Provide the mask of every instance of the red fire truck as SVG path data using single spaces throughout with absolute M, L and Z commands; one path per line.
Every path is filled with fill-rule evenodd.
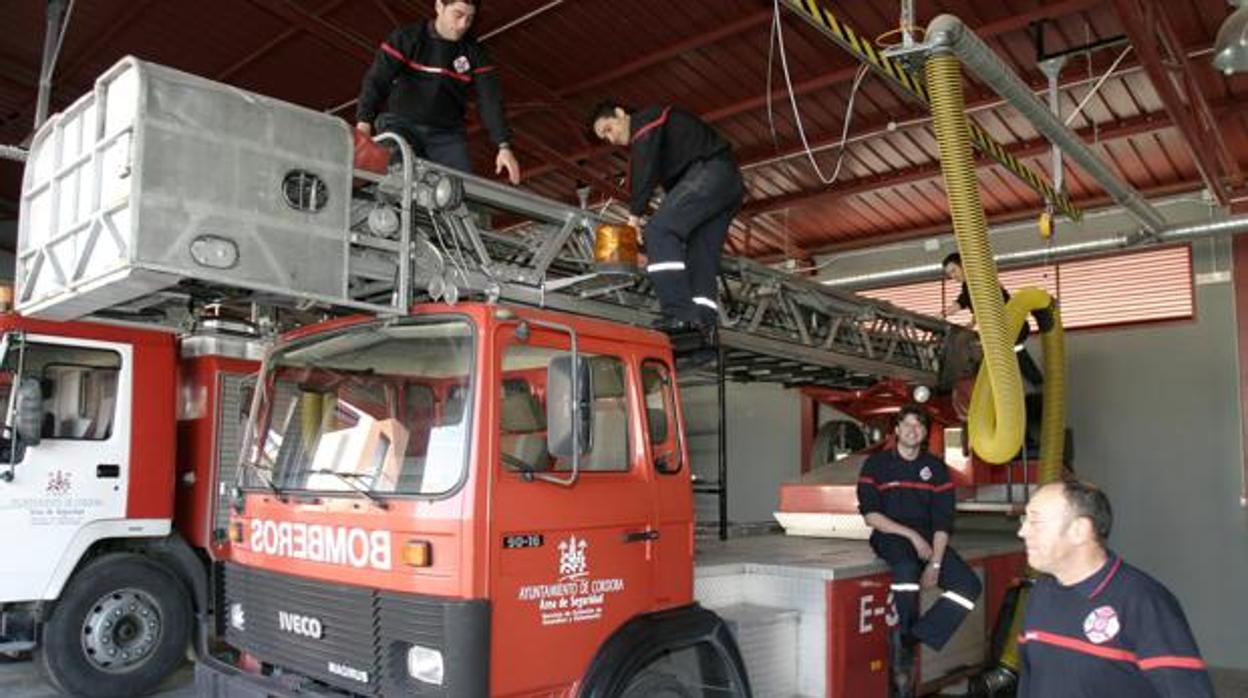
M 29 317 L 184 328 L 214 304 L 239 308 L 286 332 L 273 344 L 255 384 L 233 487 L 220 440 L 187 439 L 178 454 L 211 447 L 220 462 L 188 484 L 205 488 L 180 510 L 201 534 L 194 542 L 217 556 L 199 613 L 197 684 L 203 695 L 883 695 L 887 681 L 885 634 L 889 619 L 885 568 L 862 542 L 769 535 L 695 544 L 692 467 L 674 359 L 688 339 L 643 330 L 657 303 L 629 258 L 627 240 L 598 214 L 418 160 L 397 140 L 395 164 L 380 173 L 355 168 L 351 128 L 332 117 L 128 58 L 102 75 L 94 91 L 51 120 L 34 140 L 23 186 L 18 258 L 17 309 Z M 816 284 L 746 260 L 724 259 L 719 359 L 703 379 L 857 390 L 887 378 L 916 384 L 935 380 L 942 345 L 959 328 Z M 922 660 L 923 677 L 936 681 L 984 662 L 991 614 L 981 606 L 945 652 Z M 958 536 L 959 551 L 983 574 L 991 602 L 1022 564 L 1018 549 L 1006 536 Z M 54 606 L 44 639 L 86 648 L 80 633 L 58 630 Z M 170 360 L 159 368 L 171 396 L 174 339 L 167 338 Z M 148 594 L 162 614 L 173 607 Z
M 245 418 L 244 383 L 257 369 L 260 355 L 254 339 L 207 331 L 177 337 L 171 333 L 85 322 L 44 321 L 8 313 L 0 315 L 1 379 L 12 418 L 0 440 L 0 524 L 5 532 L 0 548 L 6 570 L 0 577 L 0 651 L 33 652 L 46 676 L 62 691 L 76 695 L 122 695 L 151 689 L 184 660 L 189 640 L 210 609 L 209 565 L 225 541 L 213 537 L 218 493 L 223 483 L 231 485 Z

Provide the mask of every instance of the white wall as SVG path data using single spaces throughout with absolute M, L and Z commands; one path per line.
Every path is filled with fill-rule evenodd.
M 1082 476 L 1104 487 L 1115 508 L 1115 524 L 1110 543 L 1124 558 L 1168 584 L 1184 606 L 1207 662 L 1220 667 L 1248 669 L 1248 513 L 1239 504 L 1243 475 L 1243 454 L 1233 285 L 1220 274 L 1230 268 L 1229 240 L 1200 242 L 1193 248 L 1197 276 L 1197 320 L 1126 330 L 1085 331 L 1068 334 L 1069 422 L 1074 429 L 1076 470 Z
M 728 519 L 736 524 L 774 521 L 773 514 L 778 505 L 779 484 L 799 478 L 800 469 L 800 399 L 797 391 L 769 384 L 729 383 L 727 389 Z M 682 403 L 686 419 L 693 472 L 711 483 L 717 479 L 717 391 L 714 385 L 682 389 Z M 716 521 L 716 497 L 712 495 L 696 495 L 697 519 L 706 522 Z

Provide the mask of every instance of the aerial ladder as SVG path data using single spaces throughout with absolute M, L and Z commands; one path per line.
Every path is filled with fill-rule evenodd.
M 628 264 L 601 264 L 595 257 L 595 235 L 611 222 L 598 213 L 416 158 L 404 142 L 382 134 L 397 156 L 383 173 L 355 168 L 351 128 L 333 117 L 128 57 L 100 76 L 92 92 L 61 113 L 32 146 L 23 186 L 17 269 L 17 309 L 30 316 L 59 320 L 85 318 L 185 329 L 207 310 L 230 308 L 276 332 L 300 321 L 345 313 L 405 314 L 414 302 L 474 299 L 535 305 L 647 327 L 658 315 L 658 303 L 646 276 Z M 942 367 L 942 350 L 961 327 L 839 290 L 747 259 L 724 257 L 720 278 L 723 369 L 728 379 L 838 388 L 865 388 L 886 377 L 933 385 Z

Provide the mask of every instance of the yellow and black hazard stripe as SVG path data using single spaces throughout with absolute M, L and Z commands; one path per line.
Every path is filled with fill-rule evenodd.
M 859 34 L 814 0 L 783 0 L 796 12 L 849 53 L 925 105 L 930 107 L 930 99 L 926 86 L 919 77 L 908 72 L 902 63 L 885 56 L 870 41 Z M 1055 190 L 1046 176 L 1025 165 L 978 125 L 967 119 L 974 146 L 1020 179 L 1057 210 L 1076 221 L 1082 218 L 1082 211 L 1071 202 L 1067 194 Z

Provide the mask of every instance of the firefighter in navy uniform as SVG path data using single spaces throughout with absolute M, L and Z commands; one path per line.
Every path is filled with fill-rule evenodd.
M 630 111 L 617 102 L 605 100 L 593 110 L 590 123 L 595 136 L 609 143 L 630 148 L 630 225 L 640 228 L 641 219 L 657 186 L 662 185 L 665 193 L 661 206 L 644 227 L 644 240 L 648 263 L 647 268 L 663 312 L 659 327 L 672 333 L 694 328 L 702 333 L 706 345 L 715 344 L 719 311 L 717 279 L 722 247 L 733 218 L 740 208 L 745 193 L 742 178 L 728 143 L 696 115 L 675 106 L 651 107 Z
M 1048 575 L 1038 580 L 1032 588 L 1020 635 L 1021 667 L 1020 698 L 1105 698 L 1111 696 L 1138 698 L 1214 698 L 1214 689 L 1178 600 L 1160 583 L 1104 547 L 1112 526 L 1112 511 L 1107 497 L 1095 486 L 1071 480 L 1042 487 L 1030 500 L 1019 533 L 1026 543 L 1029 566 Z
M 890 632 L 891 695 L 903 698 L 914 695 L 913 670 L 916 645 L 919 641 L 939 651 L 973 608 L 982 590 L 982 582 L 960 556 L 948 545 L 954 516 L 955 492 L 945 463 L 925 450 L 930 418 L 918 404 L 903 405 L 896 417 L 896 448 L 871 455 L 861 469 L 857 490 L 860 511 L 873 531 L 869 540 L 873 551 L 887 562 L 892 575 L 891 592 L 899 624 Z M 919 596 L 921 589 L 937 586 L 944 592 L 926 614 L 919 616 Z
M 382 43 L 369 70 L 365 73 L 357 106 L 357 129 L 371 136 L 374 124 L 379 132 L 395 132 L 411 145 L 417 156 L 464 172 L 472 172 L 464 124 L 469 88 L 475 88 L 480 117 L 497 149 L 495 174 L 505 170 L 512 185 L 520 182 L 520 168 L 509 143 L 510 133 L 505 117 L 501 89 L 496 68 L 485 49 L 468 32 L 482 3 L 478 0 L 436 0 L 435 19 L 398 28 Z M 378 115 L 382 103 L 388 100 L 388 110 Z

